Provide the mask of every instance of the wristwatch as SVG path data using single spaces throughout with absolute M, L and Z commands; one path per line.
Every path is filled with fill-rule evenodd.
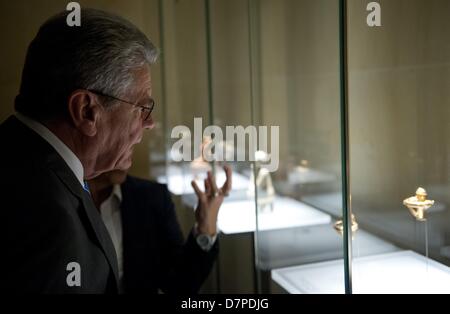
M 212 248 L 216 240 L 217 236 L 217 234 L 213 236 L 211 236 L 207 234 L 197 234 L 196 239 L 197 244 L 199 245 L 201 249 L 207 252 Z

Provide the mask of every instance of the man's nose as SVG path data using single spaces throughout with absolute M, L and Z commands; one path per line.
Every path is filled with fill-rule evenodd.
M 148 129 L 150 130 L 154 128 L 155 127 L 155 123 L 152 116 L 151 115 L 148 119 L 143 121 L 143 127 L 144 129 Z

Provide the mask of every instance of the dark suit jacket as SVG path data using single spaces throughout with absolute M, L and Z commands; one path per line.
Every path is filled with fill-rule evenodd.
M 124 285 L 125 293 L 147 292 L 157 293 L 158 289 L 170 294 L 192 294 L 197 292 L 210 271 L 218 252 L 218 240 L 209 252 L 205 252 L 199 247 L 191 233 L 185 242 L 179 225 L 171 198 L 166 186 L 161 184 L 135 178 L 129 176 L 126 181 L 121 187 L 123 200 L 121 206 L 123 235 L 124 263 Z
M 0 160 L 0 195 L 1 202 L 0 217 L 2 225 L 0 229 L 1 249 L 1 262 L 0 288 L 3 292 L 50 293 L 116 293 L 118 272 L 117 267 L 117 259 L 111 239 L 90 196 L 82 187 L 74 174 L 57 152 L 42 138 L 14 117 L 11 117 L 0 126 L 0 143 L 1 147 Z M 67 278 L 73 269 L 67 270 L 67 265 L 73 262 L 80 264 L 81 286 L 68 287 Z

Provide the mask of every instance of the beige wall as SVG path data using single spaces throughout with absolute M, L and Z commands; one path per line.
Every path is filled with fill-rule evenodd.
M 446 0 L 396 0 L 394 1 L 380 1 L 382 9 L 382 27 L 376 28 L 367 27 L 363 13 L 369 1 L 350 1 L 349 9 L 350 117 L 352 189 L 354 204 L 367 204 L 374 208 L 397 208 L 402 211 L 402 199 L 414 193 L 416 188 L 421 185 L 427 188 L 438 185 L 442 187 L 449 184 L 448 162 L 450 127 L 449 123 L 450 111 L 450 21 L 449 16 L 450 2 Z M 449 201 L 448 193 L 437 194 L 433 195 L 443 201 Z
M 201 0 L 165 1 L 164 32 L 166 39 L 166 68 L 168 123 L 169 129 L 177 125 L 186 125 L 193 131 L 194 116 L 203 118 L 203 128 L 212 123 L 219 126 L 232 125 L 249 125 L 251 121 L 250 112 L 248 32 L 247 8 L 246 1 L 234 0 L 219 0 L 211 2 L 210 13 L 210 27 L 212 36 L 210 45 L 212 56 L 211 81 L 212 104 L 209 103 L 207 56 L 208 43 L 206 38 L 207 30 L 205 14 L 205 1 Z M 210 105 L 214 112 L 214 120 L 210 121 Z
M 323 0 L 318 1 L 298 0 L 270 1 L 266 0 L 261 2 L 261 64 L 262 119 L 263 124 L 280 125 L 280 164 L 282 172 L 288 172 L 290 167 L 299 165 L 301 160 L 308 160 L 311 167 L 328 171 L 340 176 L 339 163 L 340 142 L 339 125 L 339 64 L 338 2 Z
M 250 82 L 249 30 L 248 25 L 248 8 L 247 1 L 235 0 L 220 0 L 218 1 L 212 1 L 211 14 L 211 28 L 213 36 L 212 41 L 212 52 L 213 60 L 212 67 L 213 71 L 214 123 L 221 126 L 232 125 L 238 125 L 247 126 L 251 124 L 251 118 L 250 111 L 251 107 Z
M 208 107 L 206 53 L 206 39 L 205 22 L 203 1 L 199 0 L 164 1 L 164 25 L 166 62 L 167 103 L 169 128 L 178 125 L 186 125 L 193 131 L 194 117 L 203 117 L 207 119 L 209 112 Z

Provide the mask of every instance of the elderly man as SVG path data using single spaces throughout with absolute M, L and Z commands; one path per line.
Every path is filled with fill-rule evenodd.
M 82 9 L 82 27 L 69 27 L 66 23 L 67 11 L 52 17 L 42 26 L 28 49 L 22 76 L 20 91 L 15 104 L 16 114 L 5 121 L 0 127 L 0 140 L 2 145 L 0 190 L 2 202 L 1 210 L 2 266 L 1 290 L 13 292 L 62 293 L 117 293 L 119 280 L 118 264 L 114 246 L 84 181 L 114 169 L 126 169 L 130 168 L 133 146 L 141 141 L 144 129 L 153 128 L 152 112 L 155 103 L 151 96 L 152 86 L 149 66 L 157 60 L 157 50 L 141 31 L 127 21 L 102 11 Z M 203 202 L 200 211 L 207 218 L 210 211 L 216 211 L 228 190 L 215 191 L 218 200 Z M 200 232 L 212 232 L 208 219 L 203 219 Z

